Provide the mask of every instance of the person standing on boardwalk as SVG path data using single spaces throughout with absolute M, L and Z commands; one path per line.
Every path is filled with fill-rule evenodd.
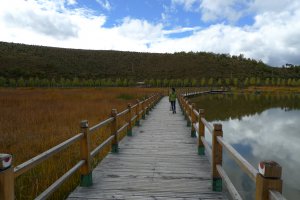
M 169 100 L 171 103 L 171 105 L 173 113 L 174 115 L 176 112 L 176 95 L 175 88 L 172 88 L 172 91 L 169 95 Z
M 170 95 L 172 91 L 171 87 L 168 91 L 169 100 L 170 106 L 170 111 L 172 111 L 172 106 L 171 102 Z

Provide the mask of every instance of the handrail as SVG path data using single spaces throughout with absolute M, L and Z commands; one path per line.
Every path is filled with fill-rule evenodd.
M 224 148 L 245 173 L 256 183 L 256 200 L 264 200 L 268 199 L 273 200 L 278 200 L 280 199 L 285 200 L 281 193 L 282 188 L 281 171 L 281 166 L 273 161 L 262 161 L 259 165 L 259 171 L 255 168 L 244 158 L 227 142 L 223 138 L 222 124 L 214 124 L 214 126 L 207 122 L 204 116 L 204 110 L 200 108 L 199 112 L 196 110 L 194 105 L 189 103 L 186 98 L 192 96 L 199 94 L 225 92 L 222 90 L 214 90 L 216 91 L 211 91 L 187 93 L 178 94 L 178 101 L 188 121 L 187 126 L 191 125 L 191 132 L 196 131 L 196 134 L 191 134 L 191 136 L 195 135 L 198 139 L 198 154 L 201 155 L 207 154 L 207 156 L 212 165 L 213 191 L 222 191 L 221 185 L 222 177 L 233 199 L 239 200 L 241 198 L 228 176 L 222 167 L 222 148 Z M 212 149 L 205 138 L 205 126 L 212 137 Z M 273 184 L 268 184 L 270 180 Z
M 117 114 L 117 117 L 119 117 L 128 113 L 129 111 L 129 109 L 125 109 L 125 110 Z
M 81 168 L 81 176 L 90 176 L 91 171 L 91 157 L 95 157 L 97 153 L 103 149 L 107 145 L 111 142 L 118 142 L 118 135 L 128 127 L 131 129 L 131 122 L 135 120 L 137 121 L 144 117 L 145 113 L 147 115 L 150 108 L 151 110 L 160 99 L 161 95 L 159 94 L 155 94 L 146 99 L 143 100 L 119 113 L 118 114 L 114 108 L 112 114 L 115 113 L 113 116 L 108 118 L 89 128 L 88 122 L 89 121 L 85 120 L 80 123 L 81 129 L 82 132 L 57 145 L 46 151 L 23 163 L 14 168 L 13 168 L 11 164 L 3 172 L 0 168 L 0 191 L 5 191 L 5 194 L 0 194 L 0 199 L 8 200 L 12 200 L 14 197 L 14 179 L 21 175 L 52 156 L 68 147 L 76 142 L 80 140 L 81 142 L 81 154 L 82 160 L 81 160 L 37 197 L 35 199 L 46 199 L 50 195 L 67 179 L 73 174 Z M 93 150 L 90 150 L 90 135 L 97 130 L 109 124 L 111 123 L 111 131 L 116 130 L 106 140 L 99 145 Z M 126 114 L 130 114 L 126 118 L 127 122 L 125 122 L 117 131 L 117 122 L 118 118 Z M 133 116 L 129 110 L 136 107 L 136 111 Z M 1 177 L 9 177 L 11 178 L 9 182 L 1 182 L 9 179 Z M 92 182 L 88 183 L 83 183 L 83 186 L 89 186 Z M 91 176 L 90 178 L 85 178 L 83 179 L 91 181 Z M 138 106 L 141 104 L 143 106 Z
M 201 120 L 205 126 L 209 131 L 212 135 L 213 132 L 213 127 L 207 122 L 205 118 L 201 118 Z
M 224 169 L 223 169 L 221 165 L 217 165 L 217 169 L 219 173 L 225 182 L 226 185 L 228 190 L 231 195 L 233 199 L 234 200 L 242 200 L 241 196 L 240 195 L 234 186 Z
M 246 172 L 249 177 L 255 182 L 256 181 L 256 177 L 258 173 L 258 170 L 257 170 L 245 159 L 228 143 L 225 141 L 224 140 L 222 137 L 218 136 L 217 139 L 220 144 L 224 147 L 226 148 L 226 149 L 236 162 L 241 168 L 244 172 Z
M 113 135 L 112 135 L 99 145 L 90 153 L 91 157 L 95 157 L 95 156 L 99 151 L 100 153 L 100 149 L 101 151 L 108 143 L 112 141 L 112 138 L 113 140 L 115 136 Z
M 118 134 L 122 132 L 129 124 L 130 123 L 126 123 L 121 127 L 117 130 L 117 132 Z
M 55 146 L 48 150 L 29 160 L 21 164 L 14 168 L 14 172 L 15 178 L 19 176 L 29 170 L 43 161 L 48 158 L 61 151 L 77 141 L 78 141 L 83 137 L 83 133 L 80 133 L 76 135 L 69 139 L 64 142 L 60 143 L 59 145 Z
M 46 199 L 57 189 L 72 175 L 85 163 L 85 160 L 81 160 L 73 167 L 57 180 L 49 187 L 42 193 L 36 198 L 34 199 L 37 200 L 44 200 Z
M 90 133 L 92 133 L 97 130 L 103 127 L 104 126 L 105 126 L 114 120 L 114 118 L 112 117 L 109 118 L 95 125 L 89 129 Z
M 135 116 L 131 118 L 131 121 L 134 121 L 138 116 L 136 114 Z
M 199 116 L 199 112 L 197 110 L 193 109 L 193 111 L 196 117 L 198 118 Z
M 286 200 L 286 199 L 282 194 L 277 191 L 273 190 L 269 190 L 269 200 Z

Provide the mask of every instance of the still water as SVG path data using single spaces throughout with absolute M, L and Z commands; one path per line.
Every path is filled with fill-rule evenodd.
M 230 95 L 217 94 L 213 95 L 204 95 L 191 99 L 198 107 L 205 109 L 205 118 L 212 123 L 222 123 L 223 127 L 223 138 L 227 141 L 247 160 L 256 168 L 261 160 L 273 160 L 279 163 L 283 169 L 283 174 L 282 178 L 284 182 L 283 189 L 283 193 L 286 198 L 290 200 L 300 200 L 300 94 L 287 94 L 283 95 L 275 94 L 242 94 Z M 242 172 L 238 166 L 228 155 L 226 151 L 223 152 L 223 166 L 226 171 L 241 195 L 243 199 L 254 199 L 255 185 L 251 179 L 246 174 Z M 208 133 L 205 138 L 210 138 Z

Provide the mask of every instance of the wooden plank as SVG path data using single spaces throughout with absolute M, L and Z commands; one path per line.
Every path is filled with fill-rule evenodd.
M 212 192 L 211 167 L 206 156 L 198 156 L 197 138 L 190 138 L 190 128 L 186 127 L 186 123 L 183 116 L 178 110 L 177 114 L 172 114 L 169 110 L 169 103 L 167 98 L 163 98 L 159 104 L 155 107 L 155 111 L 146 116 L 146 120 L 140 120 L 140 127 L 133 127 L 132 132 L 133 137 L 127 137 L 120 141 L 118 154 L 110 154 L 93 170 L 93 178 L 94 186 L 87 188 L 79 187 L 67 198 L 71 200 L 80 199 L 186 199 L 227 199 L 223 192 Z

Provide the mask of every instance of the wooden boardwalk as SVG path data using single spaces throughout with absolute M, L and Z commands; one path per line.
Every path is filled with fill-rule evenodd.
M 164 97 L 157 105 L 146 119 L 141 121 L 141 126 L 133 128 L 133 136 L 124 138 L 120 143 L 120 152 L 117 154 L 109 154 L 93 171 L 93 186 L 87 188 L 77 187 L 74 192 L 69 195 L 68 200 L 87 199 L 159 199 L 159 200 L 166 199 L 227 199 L 225 193 L 212 192 L 211 169 L 207 156 L 197 156 L 197 150 L 196 139 L 190 137 L 190 127 L 186 127 L 186 123 L 177 103 L 177 114 L 173 114 L 169 111 L 170 105 L 167 97 Z

